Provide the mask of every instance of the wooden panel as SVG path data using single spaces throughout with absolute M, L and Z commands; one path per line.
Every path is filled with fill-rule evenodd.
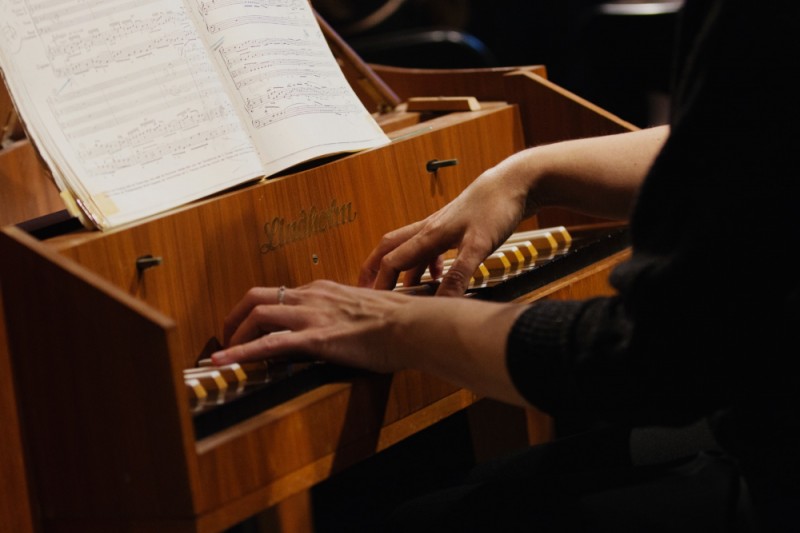
M 10 96 L 2 79 L 2 72 L 0 72 L 0 149 L 17 140 L 24 138 L 24 132 L 21 124 Z
M 228 501 L 230 506 L 208 512 L 200 519 L 206 524 L 223 525 L 221 518 L 233 516 L 241 519 L 302 491 L 351 465 L 384 449 L 468 406 L 477 399 L 473 394 L 416 372 L 406 372 L 393 376 L 365 376 L 321 387 L 268 411 L 245 423 L 197 443 L 203 480 L 200 485 L 207 501 Z M 409 381 L 418 394 L 404 396 L 398 389 L 408 388 Z M 392 411 L 401 415 L 398 419 L 389 415 Z
M 545 78 L 533 72 L 520 70 L 510 73 L 504 77 L 506 87 L 505 92 L 507 101 L 519 106 L 527 146 L 534 146 L 563 140 L 618 133 L 636 130 L 636 126 L 621 119 L 573 93 L 551 82 Z
M 419 96 L 474 96 L 482 101 L 501 100 L 518 106 L 526 145 L 533 146 L 571 139 L 633 131 L 639 128 L 583 98 L 547 80 L 545 66 L 505 67 L 485 69 L 419 69 L 378 65 L 371 65 L 376 73 L 404 100 Z M 602 221 L 599 219 L 559 209 L 545 209 L 539 216 L 524 223 L 522 229 L 562 225 L 578 225 Z
M 3 280 L 3 300 L 6 313 L 8 344 L 13 357 L 18 398 L 25 412 L 22 422 L 39 504 L 45 521 L 52 516 L 70 517 L 97 512 L 118 517 L 135 516 L 139 513 L 159 514 L 191 513 L 187 461 L 190 442 L 181 437 L 188 429 L 189 420 L 182 405 L 186 397 L 175 397 L 182 383 L 167 354 L 173 323 L 91 274 L 78 269 L 14 227 L 6 227 L 0 235 L 0 274 Z
M 0 477 L 3 481 L 3 488 L 0 492 L 0 531 L 27 533 L 34 530 L 35 521 L 30 500 L 23 440 L 18 417 L 15 385 L 12 378 L 13 372 L 8 352 L 2 305 L 0 305 L 0 390 L 0 418 L 3 422 L 3 429 L 0 436 Z M 51 179 L 43 170 L 29 142 L 22 140 L 6 145 L 0 152 L 0 226 L 20 222 L 63 209 L 63 204 Z M 4 86 L 0 83 L 0 126 L 12 110 L 10 101 L 4 91 Z M 7 140 L 18 137 L 17 131 L 7 131 Z M 0 280 L 0 293 L 3 284 Z
M 504 77 L 508 74 L 520 70 L 535 73 L 546 78 L 546 68 L 541 65 L 518 67 L 477 68 L 473 69 L 424 69 L 378 65 L 372 65 L 373 70 L 389 85 L 404 102 L 412 97 L 437 96 L 472 96 L 481 101 L 508 101 Z
M 615 291 L 608 281 L 608 277 L 612 269 L 621 262 L 628 259 L 630 255 L 630 249 L 626 249 L 598 261 L 580 270 L 566 278 L 558 280 L 545 286 L 540 289 L 533 291 L 518 299 L 520 303 L 532 302 L 544 298 L 549 298 L 561 300 L 585 298 L 589 296 L 613 295 Z
M 61 210 L 65 208 L 55 185 L 37 157 L 29 141 L 21 140 L 0 151 L 0 226 L 14 224 Z
M 14 382 L 12 378 L 12 369 L 5 338 L 6 333 L 3 307 L 0 303 L 0 419 L 4 428 L 0 432 L 0 477 L 3 481 L 3 486 L 0 492 L 0 532 L 9 533 L 32 533 L 34 529 L 34 521 L 30 504 L 25 457 L 17 407 Z M 2 288 L 0 284 L 0 302 L 2 302 Z

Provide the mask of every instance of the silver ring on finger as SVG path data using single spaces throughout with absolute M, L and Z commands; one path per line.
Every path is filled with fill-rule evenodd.
M 281 285 L 278 289 L 277 297 L 277 301 L 278 305 L 284 305 L 284 303 L 286 288 L 285 286 Z

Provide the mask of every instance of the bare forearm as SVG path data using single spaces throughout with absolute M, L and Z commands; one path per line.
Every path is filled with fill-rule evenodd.
M 496 399 L 521 405 L 525 402 L 514 390 L 506 369 L 505 352 L 508 333 L 524 306 L 486 302 L 465 298 L 410 296 L 394 292 L 351 287 L 323 280 L 318 280 L 304 286 L 290 289 L 252 288 L 226 318 L 225 337 L 226 348 L 213 354 L 212 359 L 217 365 L 304 353 L 340 364 L 384 372 L 413 368 L 436 375 L 455 384 Z
M 548 206 L 559 206 L 597 216 L 621 219 L 628 216 L 638 189 L 669 133 L 667 125 L 633 132 L 568 141 L 532 148 L 514 155 L 489 171 L 503 173 L 507 180 L 524 180 L 517 187 L 528 191 L 528 214 L 533 214 L 538 208 Z
M 393 330 L 387 337 L 395 343 L 393 356 L 401 360 L 400 366 L 419 369 L 486 396 L 516 405 L 527 405 L 525 401 L 516 391 L 507 372 L 505 355 L 507 338 L 513 324 L 525 307 L 518 305 L 490 303 L 463 298 L 421 298 L 407 305 L 398 308 L 390 323 Z

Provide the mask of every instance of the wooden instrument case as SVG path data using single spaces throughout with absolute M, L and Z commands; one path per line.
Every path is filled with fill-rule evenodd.
M 221 336 L 223 317 L 251 286 L 294 286 L 322 278 L 355 284 L 359 265 L 385 232 L 426 216 L 447 203 L 484 170 L 524 147 L 560 140 L 630 130 L 634 127 L 546 80 L 543 67 L 441 71 L 371 67 L 404 100 L 412 96 L 470 95 L 480 99 L 481 110 L 441 114 L 406 113 L 400 106 L 378 117 L 394 142 L 384 147 L 320 161 L 264 181 L 233 190 L 121 229 L 105 232 L 79 230 L 42 239 L 7 220 L 0 234 L 0 363 L 2 412 L 10 425 L 0 443 L 12 489 L 0 501 L 16 531 L 81 532 L 135 531 L 214 532 L 229 528 L 246 518 L 302 496 L 311 486 L 460 410 L 485 403 L 473 393 L 412 370 L 385 376 L 353 371 L 311 387 L 219 431 L 198 438 L 181 372 L 194 365 L 207 340 Z M 525 300 L 588 296 L 608 292 L 607 272 L 627 255 L 622 251 L 534 291 Z M 513 410 L 528 430 L 528 443 L 550 439 L 548 418 L 533 411 Z M 528 227 L 593 223 L 589 219 L 558 210 L 548 210 L 524 224 Z M 431 172 L 425 167 L 430 160 L 456 159 L 459 163 Z M 139 259 L 157 257 L 161 263 L 145 269 Z

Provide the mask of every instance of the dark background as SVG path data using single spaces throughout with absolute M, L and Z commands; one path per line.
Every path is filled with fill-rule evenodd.
M 649 15 L 612 14 L 602 8 L 605 3 L 594 0 L 526 0 L 518 3 L 505 0 L 313 0 L 312 5 L 366 62 L 398 66 L 426 68 L 462 68 L 545 64 L 550 80 L 640 127 L 663 123 L 668 102 L 669 73 L 675 18 L 675 12 Z M 617 0 L 617 4 L 636 3 L 629 0 Z

